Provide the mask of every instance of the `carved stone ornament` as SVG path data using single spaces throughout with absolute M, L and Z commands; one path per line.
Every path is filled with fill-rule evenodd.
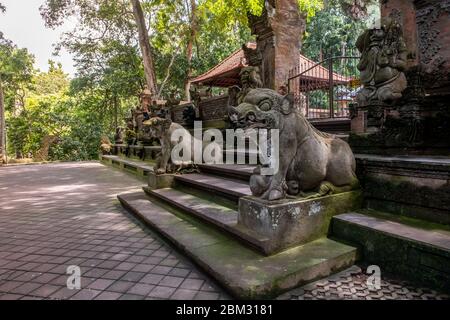
M 389 18 L 383 18 L 382 23 L 380 28 L 366 30 L 358 39 L 356 44 L 358 49 L 361 53 L 361 59 L 358 65 L 361 81 L 363 85 L 363 89 L 358 93 L 357 99 L 359 106 L 365 106 L 385 104 L 391 104 L 402 97 L 402 92 L 407 88 L 407 81 L 404 73 L 407 69 L 407 49 L 403 37 L 402 27 L 400 23 L 397 19 Z

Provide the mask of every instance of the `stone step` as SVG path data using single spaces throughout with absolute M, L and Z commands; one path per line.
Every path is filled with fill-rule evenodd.
M 101 155 L 101 161 L 117 167 L 123 169 L 125 169 L 146 177 L 149 172 L 153 171 L 153 166 L 151 163 L 137 160 L 126 159 L 118 156 L 112 155 Z
M 353 265 L 356 259 L 356 248 L 326 238 L 322 238 L 301 246 L 295 247 L 271 256 L 267 257 L 243 245 L 232 237 L 216 230 L 208 224 L 202 223 L 183 213 L 174 214 L 150 201 L 144 192 L 136 193 L 119 195 L 118 198 L 123 206 L 139 217 L 149 226 L 175 245 L 180 251 L 188 256 L 237 298 L 246 299 L 273 298 L 288 290 L 324 277 Z
M 172 188 L 168 188 L 152 190 L 145 187 L 144 190 L 150 197 L 163 201 L 169 205 L 189 214 L 216 227 L 220 231 L 226 232 L 235 237 L 244 244 L 253 248 L 264 254 L 268 255 L 269 239 L 258 234 L 241 225 L 238 225 L 238 212 L 234 210 L 216 203 Z
M 395 217 L 394 215 L 366 210 L 366 211 L 348 213 L 335 216 L 332 221 L 330 233 L 332 237 L 362 247 L 363 259 L 369 263 L 379 265 L 383 270 L 403 276 L 429 286 L 446 290 L 450 290 L 450 232 L 447 226 L 421 221 L 416 219 Z
M 450 157 L 436 156 L 394 156 L 363 154 L 356 154 L 357 168 L 364 190 L 367 208 L 397 214 L 432 222 L 450 225 Z
M 235 179 L 225 178 L 218 176 L 209 175 L 205 174 L 196 174 L 177 175 L 175 178 L 175 182 L 187 186 L 199 189 L 203 191 L 210 192 L 215 194 L 226 198 L 238 203 L 240 197 L 251 195 L 251 191 L 248 183 L 241 180 Z
M 246 181 L 249 181 L 250 177 L 253 173 L 256 166 L 254 165 L 248 165 L 242 164 L 244 165 L 234 164 L 199 164 L 198 166 L 201 172 L 213 175 L 217 175 L 225 177 L 238 179 Z
M 224 149 L 223 152 L 223 161 L 226 162 L 228 158 L 232 158 L 234 163 L 238 163 L 238 155 L 240 160 L 244 160 L 245 165 L 250 163 L 250 161 L 254 161 L 259 164 L 259 152 L 256 150 L 251 150 L 247 149 Z

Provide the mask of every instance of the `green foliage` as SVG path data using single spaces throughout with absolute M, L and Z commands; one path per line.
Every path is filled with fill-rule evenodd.
M 300 11 L 307 15 L 306 16 L 308 20 L 313 17 L 324 8 L 324 1 L 322 0 L 297 0 L 298 2 L 299 7 Z
M 93 92 L 86 94 L 81 91 L 70 92 L 70 82 L 67 75 L 63 72 L 59 64 L 56 68 L 54 63 L 50 61 L 50 67 L 48 72 L 38 72 L 32 77 L 30 89 L 27 90 L 24 101 L 25 108 L 18 114 L 9 113 L 7 118 L 8 128 L 8 148 L 10 154 L 34 155 L 42 146 L 42 139 L 46 136 L 58 136 L 58 143 L 51 146 L 48 160 L 89 160 L 97 157 L 100 138 L 105 128 L 112 131 L 111 117 L 105 117 L 102 110 L 104 99 L 101 91 Z
M 365 28 L 365 22 L 361 20 L 354 20 L 350 17 L 346 15 L 338 1 L 330 2 L 328 7 L 321 11 L 308 22 L 302 50 L 304 55 L 316 61 L 320 61 L 324 58 L 334 56 L 348 55 L 355 47 L 356 40 Z
M 259 17 L 262 13 L 264 8 L 264 0 L 204 0 L 199 2 L 202 9 L 203 18 L 211 20 L 216 26 L 222 29 L 227 28 L 234 25 L 236 22 L 242 25 L 248 25 L 248 13 Z M 308 19 L 312 17 L 324 7 L 324 0 L 297 0 L 300 12 Z
M 0 76 L 5 97 L 6 110 L 14 112 L 17 106 L 17 102 L 23 105 L 23 96 L 26 89 L 30 87 L 33 72 L 34 56 L 29 53 L 27 49 L 23 48 L 18 48 L 9 41 L 6 40 L 0 41 Z
M 56 51 L 64 46 L 74 57 L 77 73 L 74 79 L 69 79 L 60 66 L 50 61 L 48 72 L 40 72 L 33 69 L 34 58 L 24 49 L 19 49 L 3 38 L 0 32 L 0 73 L 6 96 L 9 149 L 10 153 L 35 154 L 41 147 L 42 139 L 47 136 L 58 136 L 58 142 L 49 149 L 49 160 L 89 160 L 97 157 L 101 135 L 107 134 L 111 139 L 117 122 L 123 126 L 125 116 L 138 102 L 137 97 L 145 82 L 141 56 L 133 14 L 128 0 L 46 0 L 40 11 L 47 27 L 55 28 L 70 18 L 77 21 L 77 26 L 63 35 Z M 260 16 L 264 7 L 264 0 L 140 0 L 148 26 L 158 85 L 163 97 L 175 90 L 181 91 L 188 77 L 203 73 L 253 38 L 248 27 L 248 13 Z M 351 48 L 364 23 L 352 19 L 365 10 L 370 0 L 297 0 L 302 16 L 308 23 L 303 48 L 305 54 L 317 61 L 322 54 L 341 53 L 344 48 Z M 0 3 L 0 11 L 4 10 Z

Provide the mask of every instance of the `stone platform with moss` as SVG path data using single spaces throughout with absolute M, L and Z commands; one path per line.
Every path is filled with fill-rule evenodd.
M 143 179 L 147 180 L 150 172 L 153 172 L 153 163 L 130 159 L 123 156 L 109 155 L 100 155 L 100 159 L 102 163 L 106 164 L 125 171 L 134 174 Z
M 200 173 L 171 175 L 172 183 L 159 188 L 154 184 L 144 188 L 145 193 L 125 194 L 118 196 L 123 206 L 143 220 L 151 228 L 161 234 L 223 285 L 235 298 L 272 298 L 285 291 L 336 272 L 354 264 L 357 258 L 357 248 L 327 238 L 328 222 L 334 214 L 342 213 L 361 207 L 361 192 L 352 192 L 313 200 L 295 201 L 288 201 L 302 211 L 311 203 L 332 207 L 337 210 L 319 210 L 312 219 L 300 214 L 299 219 L 308 223 L 311 228 L 315 222 L 325 224 L 324 228 L 316 229 L 302 239 L 285 243 L 277 242 L 271 237 L 252 227 L 239 222 L 239 202 L 252 200 L 249 184 L 250 174 L 255 167 L 248 165 L 199 165 Z M 150 182 L 153 173 L 149 173 Z M 299 227 L 300 223 L 292 227 Z
M 358 175 L 363 186 L 367 207 L 373 209 L 412 217 L 432 222 L 450 225 L 450 158 L 441 156 L 390 156 L 363 154 L 356 156 L 357 161 Z
M 443 225 L 403 216 L 366 209 L 335 216 L 332 220 L 330 232 L 333 238 L 345 241 L 361 248 L 365 263 L 379 265 L 384 271 L 396 274 L 420 284 L 433 288 L 450 292 L 450 227 Z
M 240 242 L 231 236 L 187 214 L 154 202 L 142 193 L 119 195 L 119 199 L 123 205 L 141 218 L 151 227 L 173 243 L 178 248 L 218 281 L 232 294 L 237 298 L 247 299 L 264 298 L 272 298 L 285 291 L 314 280 L 322 278 L 354 264 L 356 260 L 356 248 L 323 237 L 307 244 L 289 249 L 277 254 L 267 257 Z

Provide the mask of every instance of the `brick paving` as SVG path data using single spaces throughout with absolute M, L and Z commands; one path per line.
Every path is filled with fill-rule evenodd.
M 120 171 L 109 168 L 95 162 L 86 162 L 8 167 L 0 167 L 0 300 L 13 299 L 222 299 L 230 298 L 215 283 L 186 259 L 178 254 L 168 245 L 125 211 L 116 199 L 118 193 L 140 190 L 142 181 Z M 81 290 L 69 290 L 66 285 L 68 277 L 67 268 L 70 264 L 81 267 Z
M 369 288 L 367 281 L 369 275 L 365 273 L 366 267 L 355 265 L 341 272 L 324 279 L 309 284 L 297 289 L 292 290 L 278 297 L 279 300 L 377 300 L 449 300 L 450 296 L 427 288 L 419 287 L 412 285 L 406 281 L 399 280 L 392 277 L 381 274 L 380 288 Z
M 139 191 L 143 183 L 130 175 L 94 162 L 84 162 L 10 167 L 0 167 L 0 300 L 23 299 L 153 299 L 226 299 L 230 298 L 217 284 L 122 208 L 116 198 L 117 193 Z M 291 291 L 279 297 L 279 299 L 305 300 L 310 299 L 450 299 L 447 295 L 431 290 L 412 286 L 406 282 L 382 277 L 381 290 L 372 291 L 367 288 L 366 282 L 367 276 L 360 267 L 355 266 L 343 272 Z M 69 290 L 66 285 L 68 277 L 66 270 L 69 265 L 80 266 L 82 274 L 80 290 Z

